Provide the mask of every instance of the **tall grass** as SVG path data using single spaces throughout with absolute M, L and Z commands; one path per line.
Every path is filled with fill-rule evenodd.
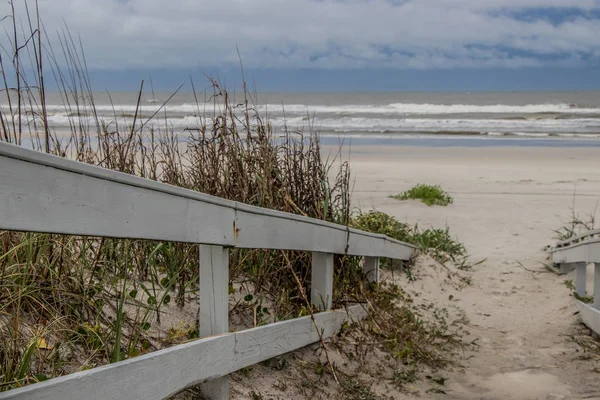
M 583 217 L 576 213 L 574 207 L 571 210 L 571 214 L 569 220 L 564 223 L 560 228 L 554 230 L 554 238 L 560 241 L 568 240 L 587 231 L 594 230 L 596 222 L 596 210 L 587 214 Z
M 236 100 L 218 80 L 210 79 L 208 99 L 213 105 L 212 110 L 204 111 L 205 94 L 196 92 L 193 81 L 189 83 L 198 110 L 196 124 L 185 131 L 177 131 L 160 120 L 168 101 L 150 116 L 143 109 L 144 81 L 140 86 L 136 110 L 131 124 L 124 124 L 116 106 L 112 120 L 99 118 L 82 47 L 66 28 L 59 34 L 60 49 L 53 48 L 35 7 L 25 2 L 26 15 L 22 24 L 13 7 L 11 16 L 4 21 L 11 28 L 0 53 L 0 71 L 3 77 L 4 99 L 0 112 L 0 137 L 3 141 L 114 170 L 250 204 L 345 224 L 349 219 L 349 167 L 341 162 L 337 172 L 332 171 L 335 160 L 322 159 L 318 135 L 310 130 L 306 132 L 285 129 L 277 134 L 255 105 L 256 97 L 245 89 Z M 197 246 L 179 243 L 12 232 L 0 232 L 0 391 L 69 372 L 135 356 L 172 342 L 197 337 L 197 328 L 181 329 L 161 325 L 166 313 L 178 308 L 197 307 L 198 271 Z M 248 325 L 298 316 L 306 312 L 299 289 L 289 268 L 290 264 L 305 290 L 310 270 L 309 255 L 299 252 L 232 249 L 230 257 L 230 293 L 246 295 L 230 311 L 240 323 Z M 48 124 L 47 99 L 48 72 L 58 88 L 69 124 L 69 134 L 61 135 Z M 337 257 L 336 281 L 346 283 L 344 291 L 336 294 L 336 301 L 344 301 L 358 289 L 352 274 L 359 273 L 357 258 Z
M 435 250 L 434 256 L 444 260 L 467 254 L 462 245 L 451 240 L 447 231 L 419 232 L 378 213 L 352 218 L 350 214 L 350 170 L 348 164 L 338 159 L 323 159 L 318 135 L 308 127 L 304 132 L 286 129 L 276 132 L 256 105 L 257 97 L 243 86 L 241 93 L 233 96 L 217 79 L 208 79 L 208 92 L 197 92 L 193 80 L 175 90 L 190 90 L 196 102 L 196 122 L 180 132 L 168 124 L 165 111 L 172 97 L 149 113 L 142 102 L 148 85 L 141 81 L 133 119 L 126 120 L 115 105 L 112 118 L 99 117 L 82 46 L 65 27 L 60 33 L 54 49 L 40 19 L 37 7 L 26 2 L 21 21 L 11 2 L 11 15 L 2 21 L 8 33 L 0 48 L 0 67 L 3 89 L 0 93 L 0 140 L 129 174 L 254 205 L 380 232 Z M 198 278 L 198 248 L 191 244 L 0 231 L 0 391 L 106 363 L 115 362 L 182 341 L 197 338 Z M 237 326 L 251 326 L 309 314 L 304 291 L 309 290 L 310 256 L 304 252 L 230 249 L 230 321 Z M 426 328 L 400 305 L 392 309 L 388 305 L 402 300 L 397 291 L 365 293 L 358 257 L 335 256 L 334 307 L 360 299 L 383 311 L 365 324 L 385 328 L 366 331 L 399 359 L 431 360 L 437 332 Z M 58 132 L 48 123 L 47 86 L 52 80 L 58 89 L 69 132 Z M 397 354 L 402 347 L 410 349 L 409 355 Z

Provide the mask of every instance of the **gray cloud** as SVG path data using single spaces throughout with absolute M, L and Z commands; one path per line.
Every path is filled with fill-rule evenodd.
M 238 63 L 236 45 L 240 48 L 245 65 L 249 67 L 386 68 L 515 67 L 549 65 L 576 65 L 598 61 L 600 52 L 600 21 L 589 16 L 590 11 L 599 12 L 600 0 L 408 0 L 402 1 L 367 0 L 220 0 L 40 0 L 39 4 L 45 27 L 51 37 L 65 22 L 73 32 L 79 33 L 83 41 L 89 66 L 96 68 L 216 67 Z M 574 17 L 558 23 L 541 18 L 530 20 L 517 20 L 504 11 L 517 12 L 540 8 L 578 10 Z M 1 15 L 8 13 L 8 6 L 3 3 L 0 7 Z

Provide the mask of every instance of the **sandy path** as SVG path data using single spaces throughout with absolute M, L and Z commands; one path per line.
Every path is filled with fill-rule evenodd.
M 468 329 L 479 347 L 478 351 L 468 353 L 461 362 L 463 367 L 447 372 L 446 395 L 421 394 L 421 398 L 467 399 L 559 399 L 600 398 L 600 374 L 593 369 L 599 366 L 596 360 L 584 360 L 582 349 L 571 336 L 582 332 L 575 311 L 573 300 L 564 284 L 566 277 L 547 273 L 543 266 L 547 255 L 541 251 L 542 247 L 552 242 L 553 230 L 568 219 L 576 190 L 575 203 L 576 211 L 582 214 L 593 211 L 600 198 L 600 149 L 500 148 L 389 148 L 354 148 L 351 161 L 355 181 L 354 204 L 364 209 L 374 208 L 391 214 L 403 221 L 438 227 L 449 226 L 454 234 L 464 242 L 475 260 L 487 258 L 486 262 L 476 267 L 472 274 L 473 284 L 457 294 L 454 304 L 464 310 L 470 322 Z M 404 190 L 420 182 L 441 185 L 455 197 L 455 203 L 448 207 L 428 207 L 417 202 L 399 202 L 386 197 Z M 413 288 L 441 304 L 449 302 L 447 292 L 439 281 L 424 279 Z

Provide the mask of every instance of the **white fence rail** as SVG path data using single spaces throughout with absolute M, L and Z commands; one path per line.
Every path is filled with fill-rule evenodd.
M 587 304 L 581 301 L 577 300 L 577 305 L 582 321 L 591 329 L 600 335 L 600 230 L 591 230 L 565 241 L 560 242 L 551 250 L 552 254 L 553 263 L 560 265 L 561 273 L 566 273 L 574 268 L 576 270 L 575 285 L 577 294 L 582 298 L 587 295 L 586 289 L 587 279 L 587 268 L 588 264 L 594 264 L 593 292 L 594 296 L 593 304 Z
M 330 310 L 333 291 L 333 254 L 346 254 L 365 257 L 365 272 L 369 281 L 379 281 L 379 257 L 408 260 L 415 250 L 414 246 L 387 237 L 301 216 L 251 206 L 41 153 L 0 142 L 0 230 L 14 230 L 79 235 L 199 243 L 200 259 L 200 291 L 199 333 L 202 339 L 128 360 L 1 393 L 0 399 L 61 399 L 78 398 L 103 399 L 162 399 L 191 386 L 203 383 L 202 390 L 213 399 L 228 399 L 228 374 L 242 368 L 313 343 L 319 339 L 311 318 L 300 318 L 228 334 L 228 275 L 229 247 L 312 251 L 311 301 L 325 310 Z M 326 311 L 315 315 L 324 337 L 329 337 L 339 329 L 345 319 L 361 317 L 365 313 L 359 305 L 344 311 Z
M 213 336 L 158 351 L 120 362 L 93 369 L 72 374 L 4 393 L 2 398 L 36 400 L 59 399 L 116 399 L 129 400 L 165 398 L 175 394 L 182 389 L 224 376 L 232 372 L 318 341 L 318 336 L 310 316 L 281 322 L 233 333 Z M 316 322 L 323 330 L 323 337 L 331 337 L 349 316 L 342 310 L 315 314 Z M 354 306 L 348 310 L 350 316 L 357 318 L 363 315 L 362 306 Z

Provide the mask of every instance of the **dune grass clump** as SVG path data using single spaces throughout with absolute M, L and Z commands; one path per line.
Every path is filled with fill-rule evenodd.
M 354 228 L 380 234 L 384 234 L 391 238 L 406 242 L 411 242 L 413 230 L 408 224 L 399 222 L 397 219 L 390 215 L 379 211 L 370 211 L 365 213 L 360 212 L 351 219 L 351 224 Z
M 468 252 L 464 245 L 451 236 L 449 228 L 441 229 L 427 228 L 429 229 L 420 229 L 417 225 L 413 226 L 400 222 L 394 217 L 382 212 L 376 211 L 372 211 L 365 213 L 359 213 L 353 217 L 350 223 L 355 228 L 376 233 L 384 234 L 392 238 L 412 244 L 418 247 L 422 253 L 428 254 L 441 263 L 451 261 L 463 266 L 468 255 Z
M 405 192 L 389 197 L 399 200 L 404 200 L 413 199 L 420 200 L 428 206 L 438 205 L 442 206 L 446 206 L 453 203 L 453 198 L 438 185 L 417 184 L 417 185 Z
M 430 255 L 435 259 L 442 263 L 449 261 L 455 262 L 460 262 L 469 255 L 464 245 L 451 236 L 449 227 L 442 229 L 429 228 L 421 231 L 416 225 L 410 242 L 418 246 L 421 250 Z

